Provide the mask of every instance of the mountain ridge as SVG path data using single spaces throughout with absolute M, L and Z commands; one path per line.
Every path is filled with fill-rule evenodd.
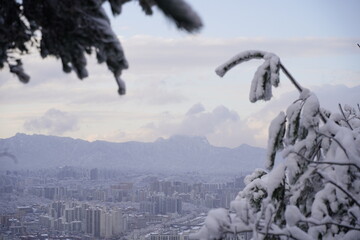
M 219 173 L 246 172 L 251 171 L 255 168 L 263 167 L 266 154 L 266 150 L 264 149 L 243 144 L 235 148 L 220 147 L 212 146 L 205 137 L 187 136 L 176 135 L 166 139 L 160 138 L 153 142 L 138 142 L 134 141 L 119 143 L 99 140 L 91 142 L 84 140 L 67 137 L 49 136 L 37 134 L 29 135 L 18 132 L 15 136 L 4 139 L 0 139 L 0 148 L 5 149 L 16 156 L 19 163 L 17 164 L 7 159 L 2 159 L 2 168 L 7 169 L 30 169 L 65 166 L 74 166 L 92 168 L 118 168 L 126 170 L 149 171 L 159 172 L 163 171 L 172 172 L 177 172 L 196 171 L 206 173 Z

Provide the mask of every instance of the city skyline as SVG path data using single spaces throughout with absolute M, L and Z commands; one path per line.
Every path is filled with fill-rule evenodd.
M 173 175 L 140 173 L 136 174 L 127 171 L 70 167 L 61 168 L 50 168 L 39 170 L 31 170 L 9 171 L 1 173 L 0 192 L 2 200 L 0 207 L 0 235 L 9 239 L 19 239 L 19 237 L 46 236 L 53 238 L 66 235 L 68 239 L 148 239 L 159 234 L 171 234 L 175 236 L 181 236 L 183 232 L 187 237 L 190 232 L 196 232 L 204 221 L 204 215 L 210 208 L 223 207 L 228 208 L 238 192 L 244 185 L 244 176 L 234 175 L 225 177 L 217 176 L 217 180 L 201 174 L 195 179 L 190 180 L 187 174 L 179 174 L 176 180 Z M 4 200 L 13 198 L 10 204 Z

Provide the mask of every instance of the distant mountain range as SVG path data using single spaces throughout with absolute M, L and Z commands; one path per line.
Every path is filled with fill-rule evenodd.
M 103 141 L 98 141 L 90 142 L 78 139 L 74 139 L 66 137 L 60 137 L 40 135 L 28 135 L 19 133 L 14 136 L 6 139 L 0 139 L 0 152 L 6 152 L 16 156 L 18 164 L 9 157 L 3 156 L 0 159 L 1 169 L 33 169 L 66 166 L 74 166 L 92 168 L 108 168 L 152 172 L 161 172 L 165 171 L 170 172 L 185 172 L 194 171 L 202 173 L 236 173 L 253 171 L 256 168 L 263 167 L 266 153 L 266 149 L 249 146 L 244 144 L 236 148 L 217 147 L 210 145 L 205 137 L 174 136 L 167 139 L 159 139 L 153 143 L 133 142 L 116 143 Z

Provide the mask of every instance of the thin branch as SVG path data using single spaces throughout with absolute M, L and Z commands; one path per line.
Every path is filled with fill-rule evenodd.
M 343 151 L 348 159 L 350 159 L 348 154 L 347 154 L 346 150 L 340 142 L 334 137 L 332 137 L 317 131 L 318 134 L 333 140 L 336 142 Z
M 341 186 L 335 182 L 328 178 L 327 178 L 322 174 L 318 171 L 316 173 L 322 178 L 328 182 L 332 184 L 342 191 L 343 192 L 350 198 L 354 201 L 357 206 L 360 207 L 360 203 L 358 202 L 354 196 Z
M 315 172 L 322 178 L 328 182 L 332 184 L 338 188 L 342 191 L 355 202 L 356 205 L 360 207 L 360 203 L 358 202 L 354 196 L 342 187 L 330 179 L 327 178 L 322 174 L 318 171 Z M 301 157 L 305 160 L 311 163 L 321 164 L 326 162 L 315 162 L 308 159 L 300 154 L 296 152 L 291 152 L 294 153 Z M 346 164 L 338 163 L 328 162 L 329 164 L 340 165 L 344 165 Z M 346 165 L 352 165 L 357 168 L 359 167 L 350 163 Z
M 271 213 L 271 217 L 266 225 L 265 232 L 266 232 L 265 237 L 266 238 L 269 232 L 270 226 L 274 216 L 273 212 L 272 212 L 270 208 Z M 265 215 L 266 213 L 266 208 L 265 210 Z
M 284 73 L 290 80 L 292 82 L 299 92 L 302 92 L 303 90 L 303 88 L 301 86 L 293 77 L 284 66 L 285 65 L 282 65 L 281 61 L 280 63 L 280 67 Z
M 298 240 L 300 239 L 294 237 L 290 232 L 290 234 L 282 233 L 270 233 L 270 235 L 275 236 L 285 236 L 291 239 Z M 262 234 L 265 235 L 265 233 L 260 231 L 258 232 Z
M 348 228 L 348 229 L 360 231 L 360 228 L 357 228 L 352 226 L 339 223 L 335 222 L 331 222 L 317 223 L 313 221 L 307 219 L 305 222 L 305 220 L 301 220 L 298 222 L 309 223 L 315 226 L 319 226 L 331 224 L 331 225 L 335 225 L 341 227 Z
M 348 123 L 348 119 L 346 117 L 344 112 L 340 103 L 339 104 L 339 108 L 344 118 L 344 120 L 352 131 L 353 129 L 349 122 Z
M 321 141 L 318 141 L 314 149 L 314 153 L 312 154 L 311 159 L 314 160 L 315 158 L 315 157 L 319 155 L 319 152 L 321 148 Z M 318 159 L 319 161 L 319 156 Z
M 354 163 L 349 163 L 333 162 L 313 162 L 311 163 L 318 164 L 327 164 L 332 165 L 347 166 L 353 166 L 359 170 L 360 172 L 360 167 L 358 166 Z
M 289 72 L 281 62 L 280 63 L 280 67 L 284 73 L 290 80 L 301 94 L 302 90 L 303 92 L 303 88 L 295 79 Z M 326 119 L 321 112 L 319 114 L 322 121 L 325 123 L 328 121 Z
M 300 220 L 299 222 L 310 224 L 317 226 L 330 225 L 328 224 L 334 225 L 352 230 L 360 231 L 360 228 L 348 225 L 335 222 L 320 222 L 322 223 L 312 221 L 308 219 L 304 220 Z M 280 229 L 282 230 L 282 234 L 281 232 L 275 232 L 277 233 L 268 230 L 267 228 L 265 232 L 264 233 L 263 229 L 258 229 L 258 231 L 257 232 L 261 234 L 266 236 L 270 235 L 275 236 L 285 236 L 292 239 L 296 239 L 290 232 L 288 233 L 284 232 L 284 229 Z M 237 231 L 235 227 L 235 232 L 227 231 L 223 232 L 226 234 L 227 233 L 235 235 L 242 233 L 250 232 L 252 231 L 247 230 Z
M 320 117 L 324 124 L 325 123 L 326 125 L 327 121 L 326 118 L 321 111 L 319 113 Z
M 360 171 L 360 167 L 354 163 L 349 163 L 333 162 L 328 162 L 324 161 L 318 162 L 320 161 L 312 161 L 306 158 L 306 157 L 299 153 L 294 151 L 290 151 L 290 153 L 293 153 L 301 157 L 306 161 L 312 164 L 312 163 L 315 164 L 327 164 L 331 165 L 348 166 L 354 166 L 356 169 Z
M 355 115 L 351 117 L 347 120 L 349 121 L 353 119 L 359 119 L 360 121 L 360 117 L 359 117 Z

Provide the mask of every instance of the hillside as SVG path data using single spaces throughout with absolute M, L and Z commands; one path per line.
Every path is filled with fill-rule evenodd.
M 209 144 L 206 138 L 200 137 L 174 136 L 167 139 L 159 139 L 153 143 L 133 142 L 116 143 L 101 141 L 88 142 L 83 140 L 64 137 L 60 137 L 40 135 L 28 135 L 19 133 L 14 136 L 6 139 L 0 139 L 0 149 L 7 149 L 7 152 L 14 154 L 18 160 L 17 165 L 10 158 L 2 157 L 2 169 L 30 169 L 66 166 L 76 166 L 92 168 L 96 167 L 101 168 L 114 168 L 127 170 L 148 171 L 174 171 L 178 172 L 195 171 L 206 173 L 244 172 L 251 171 L 255 168 L 262 167 L 265 155 L 265 149 L 244 145 L 232 149 L 223 147 L 216 147 Z

